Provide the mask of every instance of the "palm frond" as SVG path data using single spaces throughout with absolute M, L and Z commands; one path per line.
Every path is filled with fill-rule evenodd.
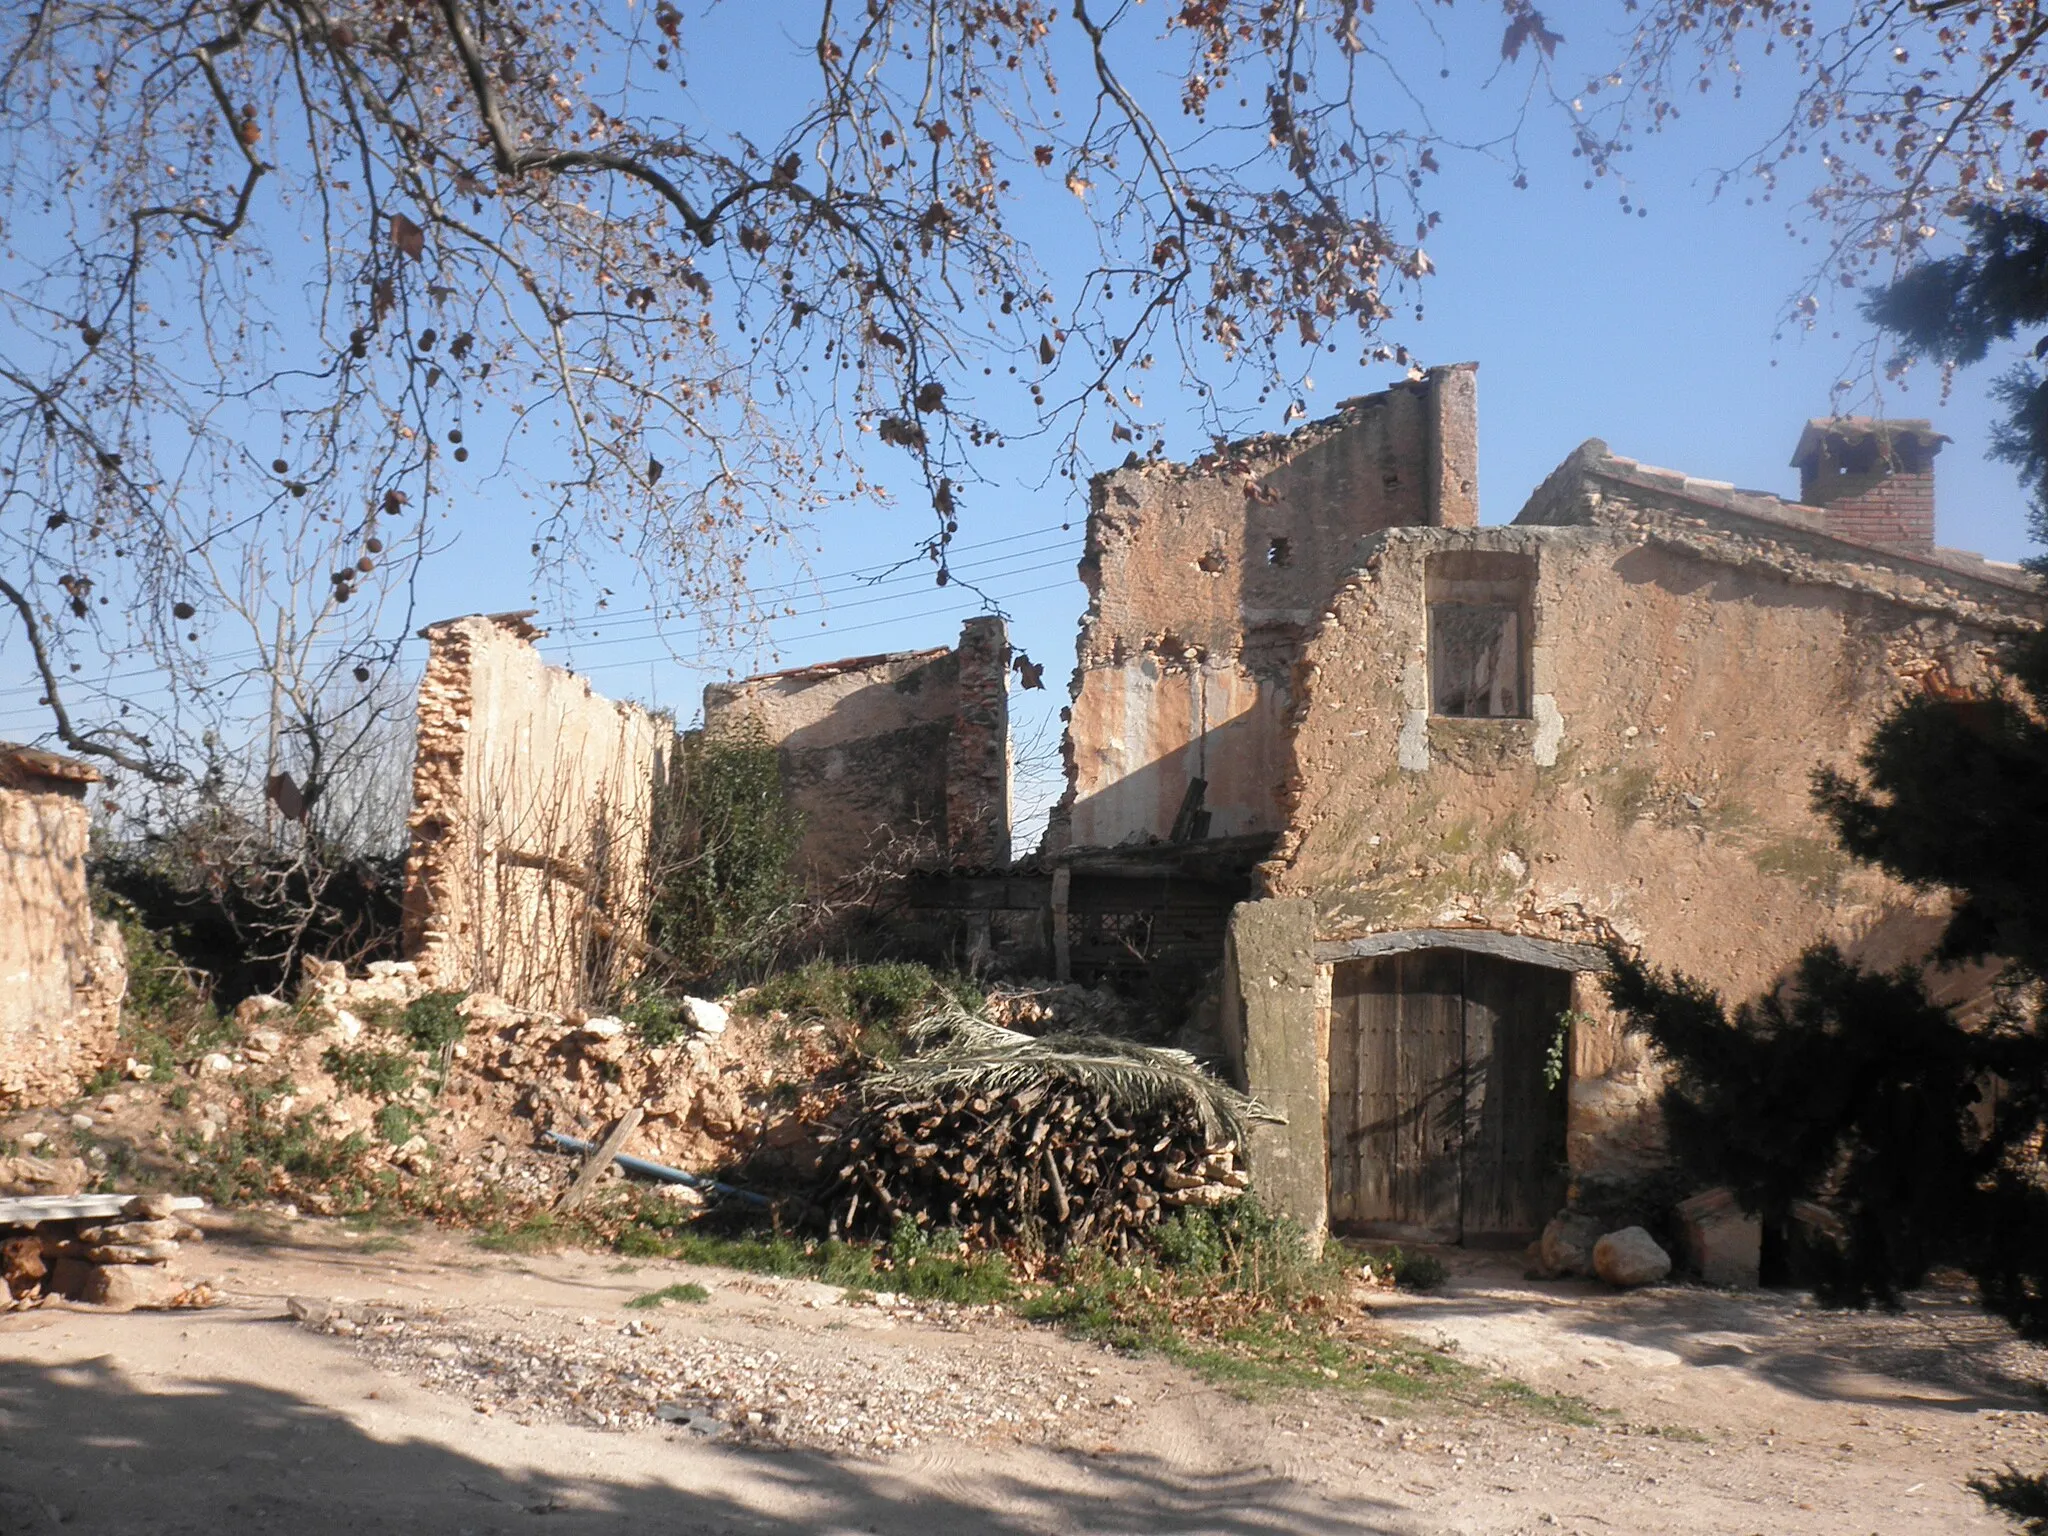
M 1256 1121 L 1277 1122 L 1281 1118 L 1206 1071 L 1190 1053 L 1097 1034 L 1026 1035 L 994 1024 L 951 1002 L 920 1017 L 905 1033 L 919 1052 L 871 1078 L 865 1090 L 871 1103 L 902 1102 L 955 1090 L 995 1098 L 1007 1098 L 1062 1082 L 1107 1099 L 1112 1109 L 1131 1116 L 1178 1109 L 1193 1112 L 1212 1143 L 1242 1142 L 1247 1125 Z

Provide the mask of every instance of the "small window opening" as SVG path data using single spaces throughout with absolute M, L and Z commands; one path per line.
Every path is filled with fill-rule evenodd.
M 1455 551 L 1432 557 L 1426 571 L 1428 611 L 1427 642 L 1432 715 L 1457 718 L 1524 718 L 1529 714 L 1528 657 L 1532 612 L 1533 562 L 1526 557 L 1485 551 Z
M 1266 564 L 1271 567 L 1283 567 L 1291 562 L 1291 541 L 1283 537 L 1275 537 L 1270 541 L 1266 554 Z
M 1211 549 L 1199 558 L 1197 562 L 1198 568 L 1208 574 L 1221 574 L 1229 565 L 1228 557 L 1219 549 Z

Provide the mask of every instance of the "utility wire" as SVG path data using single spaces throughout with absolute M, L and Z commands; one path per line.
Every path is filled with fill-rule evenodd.
M 886 566 L 872 566 L 836 573 L 807 582 L 758 589 L 754 596 L 811 588 L 811 595 L 821 599 L 841 593 L 876 589 L 925 579 L 923 570 L 902 568 L 919 564 L 915 557 Z M 659 624 L 658 609 L 641 609 L 606 613 L 574 621 L 546 637 L 552 648 L 575 644 L 615 644 L 625 640 L 651 638 L 645 634 L 606 641 L 578 641 L 572 631 L 602 630 L 622 624 Z M 874 601 L 900 600 L 900 594 L 841 604 L 820 601 L 761 616 L 755 623 L 763 627 L 821 613 L 871 605 Z M 1000 562 L 1050 551 L 1069 541 L 1058 540 L 1028 549 L 1015 551 L 981 562 L 953 567 L 964 576 Z M 958 548 L 992 548 L 1062 530 L 1059 524 Z M 160 675 L 160 668 L 139 668 L 85 684 L 97 688 Z M 1036 566 L 993 571 L 976 579 L 976 584 L 1045 568 L 1059 561 Z M 23 698 L 38 693 L 41 685 L 35 683 L 0 687 L 0 699 L 11 694 Z M 214 658 L 222 662 L 261 660 L 262 652 L 248 649 Z M 677 637 L 704 633 L 714 627 L 700 620 L 670 632 Z M 834 580 L 845 583 L 834 588 L 821 585 Z M 338 639 L 321 648 L 342 647 Z

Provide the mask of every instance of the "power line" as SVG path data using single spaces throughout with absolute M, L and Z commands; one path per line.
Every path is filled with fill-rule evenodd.
M 566 668 L 579 675 L 599 671 L 642 666 L 668 658 L 657 654 L 603 663 L 592 666 Z M 927 618 L 945 617 L 955 613 L 972 611 L 981 606 L 978 602 L 964 602 L 937 609 L 920 610 L 914 617 Z M 1069 584 L 1064 582 L 1054 582 L 1014 592 L 990 595 L 1007 600 L 1063 589 Z M 892 617 L 869 621 L 863 624 L 832 628 L 833 635 L 851 634 L 896 623 L 897 619 Z
M 829 627 L 830 634 L 851 634 L 912 620 L 945 617 L 983 607 L 985 600 L 1006 601 L 1067 588 L 1069 583 L 1061 581 L 1009 592 L 991 592 L 935 608 L 917 607 L 901 613 L 855 625 Z M 823 612 L 841 612 L 882 603 L 903 601 L 900 594 L 884 594 L 840 605 L 823 604 L 764 619 L 764 627 L 787 623 Z M 672 651 L 665 650 L 587 667 L 573 666 L 568 669 L 580 674 L 677 660 Z M 572 646 L 585 651 L 627 644 L 644 643 L 650 636 L 638 635 L 582 642 L 560 641 L 557 648 Z M 992 580 L 1026 576 L 1065 565 L 1062 559 L 1008 569 L 983 579 Z M 0 711 L 0 721 L 39 720 L 43 718 L 40 707 Z M 142 678 L 157 675 L 153 670 L 128 675 Z M 1025 557 L 1038 551 L 1017 551 L 1015 557 Z
M 838 587 L 815 586 L 811 595 L 823 599 L 839 593 L 874 589 L 925 579 L 921 569 L 893 575 L 900 567 L 917 564 L 915 557 L 885 566 L 869 566 L 815 579 L 817 583 L 845 581 Z M 546 637 L 557 646 L 579 643 L 571 632 L 611 628 L 617 624 L 660 622 L 637 616 L 660 612 L 651 608 L 605 614 L 577 621 Z M 866 606 L 897 596 L 893 595 L 842 604 L 820 601 L 782 613 L 764 614 L 755 623 L 766 626 L 826 612 Z M 1065 541 L 1055 541 L 981 562 L 954 567 L 963 577 L 1006 559 L 1021 558 L 1060 547 Z M 161 675 L 160 668 L 139 668 L 112 674 L 88 685 L 97 688 Z M 991 548 L 1062 530 L 1057 524 L 961 548 Z M 1047 568 L 1062 561 L 991 572 L 968 585 Z M 0 699 L 10 694 L 24 698 L 40 691 L 40 683 L 0 686 Z M 228 653 L 214 659 L 223 662 L 261 660 L 261 651 L 248 650 Z M 715 627 L 701 620 L 672 632 L 678 636 L 704 633 Z M 763 596 L 779 591 L 790 592 L 814 585 L 808 582 L 761 589 L 750 595 Z M 641 634 L 604 641 L 583 641 L 585 645 L 616 644 L 649 637 Z M 339 640 L 323 644 L 321 649 L 342 648 Z

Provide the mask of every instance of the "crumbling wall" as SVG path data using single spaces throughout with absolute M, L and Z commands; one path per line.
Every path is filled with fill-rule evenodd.
M 785 792 L 804 823 L 797 864 L 809 888 L 820 893 L 853 893 L 875 875 L 898 872 L 915 864 L 1002 865 L 1009 859 L 1011 798 L 1007 703 L 1008 644 L 1001 619 L 979 618 L 966 622 L 958 649 L 943 648 L 861 657 L 767 674 L 705 688 L 704 727 L 710 733 L 748 728 L 776 748 Z
M 417 759 L 404 917 L 406 952 L 433 987 L 488 990 L 523 1008 L 560 1010 L 603 999 L 633 969 L 646 918 L 648 836 L 654 793 L 676 760 L 671 722 L 638 707 L 601 698 L 580 678 L 546 663 L 530 642 L 540 634 L 519 615 L 464 617 L 427 627 L 430 654 L 419 690 Z
M 1470 927 L 1593 944 L 1615 936 L 1741 1000 L 1769 988 L 1804 947 L 1826 937 L 1875 966 L 1921 956 L 1946 918 L 1945 897 L 1908 889 L 1843 854 L 1809 799 L 1816 766 L 1851 770 L 1878 719 L 1907 692 L 1978 687 L 1990 678 L 2001 641 L 2033 624 L 2037 606 L 2014 579 L 2005 590 L 1937 572 L 1843 561 L 1639 509 L 1633 521 L 1606 486 L 1607 526 L 1388 531 L 1373 541 L 1309 644 L 1298 676 L 1288 829 L 1267 878 L 1273 895 L 1313 899 L 1322 942 L 1393 929 Z M 1427 611 L 1431 560 L 1449 553 L 1514 557 L 1532 573 L 1526 708 L 1510 718 L 1448 718 L 1431 714 Z M 1570 1141 L 1574 1171 L 1627 1173 L 1656 1154 L 1647 1108 L 1657 1085 L 1636 1043 L 1613 1028 L 1595 984 L 1575 992 Z M 1935 983 L 1960 995 L 1983 982 L 1982 974 L 1935 973 Z
M 1337 414 L 1293 433 L 1232 445 L 1189 465 L 1141 464 L 1101 476 L 1094 481 L 1082 575 L 1091 599 L 1080 637 L 1067 742 L 1069 786 L 1054 841 L 1095 847 L 1170 833 L 1192 779 L 1205 780 L 1206 832 L 1217 837 L 1279 830 L 1292 670 L 1299 651 L 1353 560 L 1359 537 L 1395 525 L 1469 526 L 1477 521 L 1476 369 L 1459 364 L 1380 393 L 1345 402 Z
M 47 753 L 0 744 L 0 1107 L 58 1104 L 77 1095 L 114 1054 L 126 977 L 119 930 L 92 915 L 85 864 L 90 830 L 85 791 L 100 776 L 90 766 Z

